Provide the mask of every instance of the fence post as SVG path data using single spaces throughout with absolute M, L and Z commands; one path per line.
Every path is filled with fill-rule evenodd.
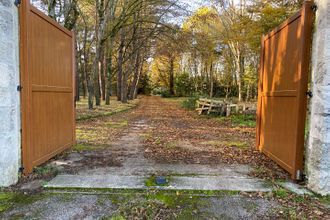
M 327 0 L 315 0 L 318 9 L 316 13 L 315 32 L 313 46 L 312 71 L 312 87 L 313 97 L 311 100 L 311 106 L 310 125 L 309 138 L 307 150 L 307 162 L 306 164 L 308 181 L 308 185 L 311 190 L 323 195 L 330 194 L 330 63 L 330 2 Z
M 21 144 L 20 143 L 20 120 L 19 81 L 19 62 L 18 19 L 18 10 L 14 4 L 14 1 L 10 0 L 2 0 L 0 3 L 0 186 L 8 186 L 16 183 L 18 179 L 18 173 L 20 165 Z

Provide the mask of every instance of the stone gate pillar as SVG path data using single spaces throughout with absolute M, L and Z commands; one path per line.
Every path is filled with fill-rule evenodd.
M 0 186 L 8 186 L 17 182 L 18 178 L 18 172 L 20 165 L 21 144 L 20 143 L 20 118 L 19 93 L 17 90 L 17 85 L 19 85 L 19 65 L 18 16 L 18 11 L 13 0 L 0 0 Z
M 308 187 L 312 190 L 323 195 L 330 194 L 330 0 L 315 0 L 317 7 L 314 38 L 313 47 L 312 70 L 312 87 L 313 97 L 311 100 L 311 111 L 310 126 L 309 141 L 307 151 L 307 167 Z

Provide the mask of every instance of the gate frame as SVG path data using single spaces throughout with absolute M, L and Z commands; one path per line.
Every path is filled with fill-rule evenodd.
M 290 173 L 293 180 L 303 180 L 304 160 L 305 136 L 305 132 L 307 109 L 307 101 L 308 83 L 310 72 L 311 53 L 312 41 L 312 36 L 314 13 L 313 11 L 314 1 L 305 1 L 301 10 L 299 11 L 276 28 L 267 34 L 262 36 L 261 43 L 261 50 L 259 74 L 258 89 L 257 123 L 256 132 L 256 148 L 265 154 Z M 269 39 L 296 20 L 301 16 L 301 24 L 302 44 L 298 46 L 303 48 L 299 58 L 301 61 L 299 67 L 300 83 L 299 81 L 297 90 L 298 114 L 298 118 L 296 126 L 297 130 L 296 143 L 294 157 L 294 161 L 293 171 L 289 170 L 286 165 L 282 163 L 269 153 L 262 150 L 260 145 L 261 129 L 261 118 L 263 90 L 264 62 L 265 56 L 265 41 Z
M 20 168 L 23 174 L 27 175 L 33 172 L 33 168 L 37 165 L 29 162 L 31 146 L 31 136 L 30 129 L 31 122 L 30 118 L 31 112 L 31 101 L 32 85 L 30 85 L 30 79 L 28 69 L 28 26 L 32 24 L 29 23 L 29 17 L 28 13 L 32 12 L 39 16 L 51 25 L 52 25 L 59 29 L 72 38 L 72 49 L 73 53 L 72 64 L 72 86 L 73 104 L 73 108 L 75 108 L 75 81 L 76 67 L 75 62 L 76 58 L 75 53 L 75 37 L 74 32 L 68 30 L 60 25 L 31 4 L 28 0 L 22 0 L 21 4 L 18 6 L 19 14 L 19 46 L 20 52 L 19 56 L 20 70 L 20 84 L 18 88 L 20 92 L 21 104 L 21 151 L 22 149 L 21 157 L 21 161 L 22 167 Z M 73 131 L 72 135 L 73 139 L 71 144 L 60 148 L 50 154 L 44 156 L 44 157 L 37 161 L 38 165 L 42 164 L 56 155 L 60 153 L 69 148 L 76 143 L 75 136 L 76 136 L 75 121 L 75 110 L 73 110 Z

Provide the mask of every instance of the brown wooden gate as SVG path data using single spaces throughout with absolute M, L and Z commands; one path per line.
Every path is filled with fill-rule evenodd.
M 20 59 L 21 81 L 22 138 L 22 159 L 25 173 L 31 173 L 34 167 L 41 164 L 57 154 L 73 145 L 75 141 L 75 122 L 74 99 L 74 46 L 73 33 L 65 29 L 31 5 L 29 4 L 29 0 L 24 0 L 20 6 Z
M 287 20 L 281 25 L 262 38 L 261 64 L 260 69 L 258 106 L 257 119 L 257 145 L 259 149 L 291 174 L 293 179 L 300 179 L 303 169 L 304 143 L 304 136 L 306 115 L 308 82 L 312 28 L 313 18 L 312 2 L 305 2 L 303 8 L 296 14 Z

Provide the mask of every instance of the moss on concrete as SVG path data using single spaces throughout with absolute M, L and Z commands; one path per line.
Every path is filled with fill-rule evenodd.
M 21 193 L 11 192 L 0 192 L 0 213 L 4 212 L 14 207 L 15 206 L 23 205 L 27 205 L 42 199 L 50 195 L 46 194 L 28 195 L 26 195 Z

